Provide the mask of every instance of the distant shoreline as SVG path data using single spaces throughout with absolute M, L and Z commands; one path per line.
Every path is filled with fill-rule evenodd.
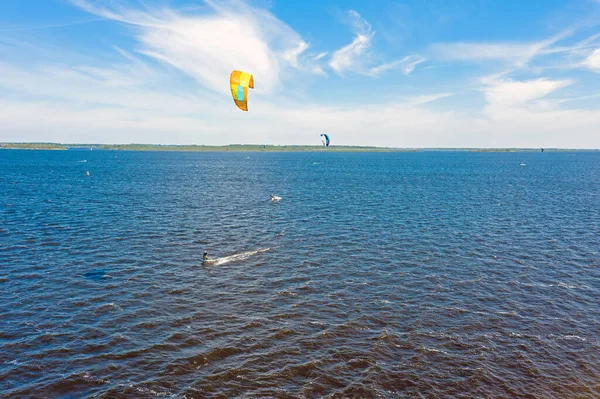
M 488 152 L 541 152 L 541 148 L 401 148 L 358 146 L 329 146 L 273 145 L 235 144 L 231 145 L 217 146 L 195 145 L 170 145 L 148 144 L 74 144 L 52 143 L 0 143 L 0 149 L 48 150 L 109 150 L 132 151 L 170 151 L 193 152 L 209 151 L 214 152 L 331 152 L 412 152 L 445 151 Z M 578 149 L 544 148 L 544 152 L 591 152 L 600 151 L 597 149 Z

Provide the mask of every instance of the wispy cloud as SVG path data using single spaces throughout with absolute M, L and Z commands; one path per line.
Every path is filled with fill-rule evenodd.
M 42 30 L 51 29 L 57 29 L 74 26 L 88 24 L 96 22 L 103 20 L 103 18 L 87 18 L 89 19 L 68 22 L 51 24 L 33 26 L 25 27 L 12 27 L 4 25 L 0 30 L 0 32 L 21 32 Z
M 456 61 L 477 61 L 498 60 L 519 61 L 529 59 L 535 52 L 536 47 L 528 43 L 459 43 L 436 44 L 432 46 L 432 50 L 437 57 L 443 60 Z
M 307 43 L 303 41 L 298 41 L 297 46 L 286 50 L 282 54 L 282 58 L 286 61 L 291 65 L 297 68 L 300 68 L 299 57 L 310 47 Z
M 600 73 L 600 48 L 595 50 L 580 64 L 584 67 L 591 69 L 592 71 Z
M 59 104 L 68 104 L 77 109 L 110 107 L 179 115 L 198 114 L 198 110 L 210 106 L 216 111 L 226 109 L 218 106 L 225 103 L 225 99 L 220 100 L 217 95 L 204 94 L 199 96 L 188 93 L 180 93 L 171 88 L 167 90 L 156 90 L 152 88 L 164 85 L 170 87 L 172 82 L 163 74 L 140 61 L 134 62 L 125 60 L 124 62 L 107 67 L 84 65 L 69 66 L 61 65 L 51 65 L 27 68 L 18 67 L 0 62 L 0 87 L 8 94 L 17 93 L 20 98 L 32 98 L 36 101 L 47 101 Z
M 317 61 L 323 58 L 328 55 L 328 52 L 322 52 L 318 54 L 313 57 L 313 60 Z
M 374 66 L 372 60 L 374 58 L 370 51 L 375 33 L 372 29 L 371 25 L 354 10 L 349 10 L 349 16 L 351 17 L 354 34 L 353 42 L 335 51 L 332 56 L 329 65 L 335 72 L 341 75 L 349 71 L 364 75 L 377 76 L 385 72 L 393 70 L 399 70 L 405 75 L 410 75 L 415 69 L 417 65 L 425 61 L 424 58 L 418 55 L 410 55 L 398 60 L 393 61 Z
M 512 43 L 508 42 L 492 43 L 461 42 L 453 43 L 438 43 L 431 46 L 431 50 L 434 55 L 441 60 L 454 61 L 500 61 L 518 67 L 522 67 L 539 55 L 551 53 L 557 51 L 550 46 L 569 36 L 573 33 L 573 29 L 567 29 L 547 39 L 533 42 L 520 42 Z
M 425 61 L 425 58 L 418 55 L 410 55 L 399 60 L 388 63 L 382 64 L 378 66 L 370 68 L 370 72 L 375 75 L 378 75 L 382 73 L 390 70 L 394 70 L 398 69 L 405 75 L 410 75 L 415 69 L 417 65 Z
M 358 72 L 364 71 L 366 60 L 367 52 L 371 45 L 371 42 L 374 34 L 369 23 L 362 18 L 356 11 L 350 9 L 349 14 L 352 19 L 352 24 L 355 36 L 352 42 L 334 52 L 329 63 L 330 67 L 339 74 L 343 74 L 346 70 L 354 69 Z
M 267 93 L 273 90 L 284 77 L 283 70 L 288 67 L 309 72 L 322 73 L 305 54 L 309 46 L 294 30 L 266 10 L 254 8 L 245 2 L 237 1 L 216 2 L 206 1 L 209 10 L 197 15 L 182 15 L 170 9 L 146 7 L 142 9 L 134 9 L 123 6 L 122 3 L 112 3 L 108 6 L 98 6 L 88 0 L 71 0 L 73 4 L 90 13 L 132 25 L 137 28 L 137 38 L 141 46 L 140 52 L 172 66 L 197 80 L 202 85 L 216 91 L 222 91 L 223 82 L 232 70 L 239 69 L 250 71 L 255 75 L 257 86 L 257 93 Z
M 572 84 L 572 80 L 552 80 L 542 78 L 534 80 L 518 81 L 506 80 L 488 81 L 484 90 L 486 99 L 490 105 L 508 107 L 524 105 L 547 96 L 557 90 Z
M 413 97 L 409 99 L 409 104 L 414 105 L 418 105 L 425 104 L 444 98 L 448 97 L 452 95 L 452 93 L 437 93 L 439 94 L 434 94 L 418 96 Z

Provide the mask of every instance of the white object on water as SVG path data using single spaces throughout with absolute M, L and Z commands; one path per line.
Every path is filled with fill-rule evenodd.
M 283 197 L 275 196 L 277 195 L 272 195 L 271 197 L 271 201 L 274 202 L 278 202 L 283 199 L 281 198 Z
M 270 250 L 270 248 L 263 248 L 252 251 L 249 251 L 237 254 L 235 254 L 219 258 L 211 259 L 201 262 L 205 265 L 212 265 L 216 266 L 226 264 L 231 262 L 242 261 L 248 259 L 249 257 L 258 253 L 266 252 Z
M 86 175 L 89 176 L 90 174 L 90 172 L 88 171 L 86 171 Z
M 520 166 L 526 166 L 526 164 L 525 163 L 521 163 Z

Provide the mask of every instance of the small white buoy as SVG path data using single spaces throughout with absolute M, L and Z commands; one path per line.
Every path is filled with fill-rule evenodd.
M 525 163 L 521 163 L 520 166 L 526 166 L 526 164 Z
M 86 171 L 86 175 L 89 176 L 90 174 L 90 172 L 88 171 Z

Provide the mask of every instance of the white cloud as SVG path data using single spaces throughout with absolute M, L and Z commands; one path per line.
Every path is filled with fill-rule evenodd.
M 187 93 L 181 93 L 171 88 L 161 91 L 150 87 L 171 86 L 167 77 L 156 71 L 135 63 L 125 63 L 106 68 L 83 66 L 68 67 L 64 66 L 48 66 L 37 68 L 28 68 L 16 67 L 0 62 L 0 86 L 6 94 L 6 99 L 12 98 L 11 94 L 15 93 L 17 99 L 28 98 L 28 102 L 46 102 L 79 111 L 90 108 L 128 109 L 134 114 L 147 113 L 177 116 L 196 115 L 202 114 L 199 110 L 212 108 L 217 115 L 226 111 L 230 102 L 216 94 L 204 93 L 200 96 Z
M 504 134 L 514 141 L 522 141 L 527 142 L 533 138 L 538 137 L 538 146 L 551 146 L 544 142 L 560 147 L 586 147 L 586 141 L 588 146 L 596 146 L 600 144 L 600 140 L 593 138 L 593 124 L 600 122 L 600 112 L 580 110 L 560 110 L 561 100 L 547 100 L 546 97 L 558 90 L 573 84 L 571 80 L 551 80 L 542 78 L 533 80 L 521 81 L 504 80 L 490 81 L 484 89 L 486 99 L 488 103 L 484 109 L 484 114 L 488 119 L 491 126 L 500 126 L 506 129 Z
M 253 8 L 245 2 L 237 1 L 220 2 L 206 1 L 211 11 L 197 15 L 181 15 L 172 10 L 147 8 L 143 10 L 133 9 L 109 3 L 112 6 L 102 7 L 94 5 L 88 0 L 70 0 L 76 5 L 86 11 L 96 15 L 133 25 L 138 29 L 137 38 L 142 46 L 140 52 L 175 67 L 193 78 L 206 87 L 215 91 L 222 92 L 223 85 L 232 70 L 239 69 L 252 73 L 255 77 L 257 93 L 267 93 L 275 89 L 284 75 L 282 71 L 287 67 L 318 73 L 323 73 L 303 54 L 310 47 L 294 30 L 265 10 Z
M 299 64 L 298 57 L 310 46 L 306 42 L 300 41 L 295 48 L 291 48 L 287 50 L 282 53 L 282 58 L 287 61 L 291 65 L 297 68 L 301 66 Z
M 305 55 L 305 51 L 310 47 L 305 41 L 300 41 L 297 46 L 298 47 L 288 49 L 282 53 L 282 58 L 295 68 L 303 70 L 308 70 L 316 74 L 326 75 L 318 61 L 327 55 L 327 52 L 323 52 L 316 55 L 310 55 L 306 54 L 305 60 L 299 60 L 300 57 Z
M 502 61 L 517 67 L 522 67 L 539 55 L 548 54 L 558 51 L 552 48 L 554 44 L 570 36 L 574 32 L 570 28 L 563 31 L 547 39 L 534 42 L 520 42 L 512 43 L 508 42 L 492 43 L 469 43 L 465 42 L 449 43 L 439 43 L 431 46 L 432 53 L 439 59 L 450 61 Z
M 350 9 L 349 14 L 353 21 L 352 23 L 355 36 L 351 43 L 334 52 L 328 65 L 339 74 L 343 74 L 346 70 L 354 69 L 360 73 L 364 73 L 365 57 L 370 46 L 374 34 L 369 23 L 363 19 L 356 11 Z
M 512 107 L 525 105 L 548 95 L 557 90 L 565 87 L 573 83 L 571 80 L 552 80 L 541 78 L 540 79 L 524 81 L 500 80 L 488 82 L 488 86 L 484 89 L 486 99 L 489 104 L 493 106 Z
M 321 59 L 328 55 L 328 52 L 322 52 L 318 54 L 313 57 L 313 61 L 314 60 L 316 61 Z
M 355 68 L 363 68 L 359 63 L 359 59 L 366 51 L 370 45 L 371 37 L 366 35 L 359 34 L 354 38 L 353 42 L 348 45 L 343 47 L 339 50 L 335 51 L 329 64 L 335 71 L 341 74 L 347 70 Z
M 414 70 L 418 64 L 424 62 L 424 58 L 418 55 L 410 55 L 398 60 L 376 66 L 369 66 L 372 55 L 369 51 L 375 33 L 372 29 L 370 24 L 365 20 L 355 10 L 349 10 L 349 16 L 351 17 L 353 29 L 355 35 L 352 42 L 334 52 L 330 60 L 329 65 L 338 75 L 343 75 L 347 71 L 364 75 L 377 76 L 387 71 L 398 69 L 405 75 L 410 75 Z
M 370 69 L 370 72 L 375 75 L 378 75 L 386 71 L 398 69 L 405 75 L 410 75 L 415 69 L 417 65 L 425 61 L 425 59 L 418 55 L 410 55 L 399 60 L 377 66 Z
M 596 49 L 582 62 L 582 66 L 590 69 L 596 72 L 600 72 L 600 48 Z
M 409 99 L 409 104 L 413 105 L 417 105 L 429 103 L 435 101 L 439 99 L 448 97 L 452 95 L 452 93 L 437 93 L 439 94 L 424 95 L 420 96 L 416 96 Z
M 519 61 L 523 60 L 527 60 L 536 52 L 536 48 L 533 44 L 507 43 L 449 43 L 445 44 L 436 44 L 432 46 L 433 51 L 440 59 L 452 61 L 456 60 L 461 61 L 503 60 Z
M 115 9 L 114 11 L 108 8 L 97 6 L 87 0 L 67 0 L 76 6 L 91 14 L 99 16 L 103 18 L 121 21 L 122 22 L 126 22 L 133 23 L 133 21 L 128 21 L 125 14 L 126 10 L 121 6 L 117 6 L 113 1 L 111 3 Z

